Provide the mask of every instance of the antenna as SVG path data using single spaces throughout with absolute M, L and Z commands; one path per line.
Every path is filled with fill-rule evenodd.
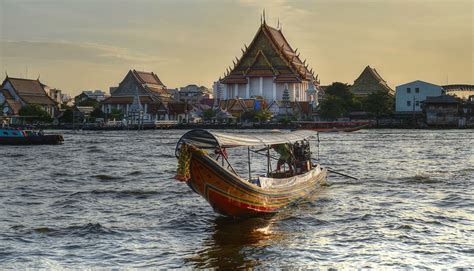
M 263 9 L 263 22 L 265 25 L 266 22 L 265 9 Z

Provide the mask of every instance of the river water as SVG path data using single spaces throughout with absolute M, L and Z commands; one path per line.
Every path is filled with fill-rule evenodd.
M 65 144 L 56 146 L 0 146 L 0 264 L 2 269 L 45 268 L 49 269 L 99 267 L 142 268 L 324 268 L 407 268 L 474 267 L 474 130 L 368 130 L 351 133 L 328 133 L 320 135 L 320 159 L 323 165 L 360 178 L 354 181 L 331 173 L 328 178 L 328 184 L 308 200 L 273 217 L 235 220 L 217 215 L 205 201 L 184 184 L 173 179 L 177 163 L 174 154 L 175 143 L 184 130 L 165 130 L 161 131 L 109 131 L 105 132 L 63 131 Z M 246 157 L 237 154 L 232 157 L 237 166 L 246 166 Z M 252 164 L 256 170 L 264 165 L 263 159 L 255 158 Z

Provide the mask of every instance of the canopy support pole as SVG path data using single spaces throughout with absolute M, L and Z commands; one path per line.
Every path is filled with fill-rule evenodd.
M 227 161 L 228 169 L 230 166 L 230 168 L 234 174 L 238 176 L 237 172 L 234 169 L 224 154 L 223 155 L 222 149 L 221 147 L 220 150 L 222 154 L 222 155 L 221 155 L 223 159 L 222 162 L 224 164 L 223 160 L 225 159 L 226 163 Z
M 270 148 L 267 148 L 267 176 L 269 176 L 271 171 L 271 168 L 270 170 L 271 166 L 270 153 Z
M 317 160 L 319 164 L 320 161 L 320 146 L 319 131 L 317 134 Z
M 248 166 L 249 174 L 248 172 L 249 176 L 249 183 L 251 180 L 251 168 L 250 153 L 250 147 L 248 147 Z

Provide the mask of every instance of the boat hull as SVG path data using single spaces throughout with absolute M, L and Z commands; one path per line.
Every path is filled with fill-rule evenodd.
M 236 217 L 248 217 L 276 213 L 287 207 L 296 203 L 314 193 L 326 181 L 327 173 L 326 169 L 318 171 L 320 172 L 309 180 L 290 187 L 265 189 L 244 180 L 221 166 L 207 155 L 201 155 L 194 153 L 191 159 L 191 178 L 187 183 L 195 192 L 199 194 L 207 200 L 216 212 L 227 216 Z
M 62 136 L 60 135 L 41 135 L 43 136 L 19 137 L 0 137 L 0 145 L 39 145 L 43 144 L 48 145 L 61 144 L 64 140 Z

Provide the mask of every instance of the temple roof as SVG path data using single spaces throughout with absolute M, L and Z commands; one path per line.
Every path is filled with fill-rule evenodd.
M 54 100 L 48 96 L 44 88 L 46 86 L 39 81 L 40 80 L 17 78 L 13 78 L 7 76 L 1 85 L 3 89 L 8 81 L 9 82 L 17 95 L 26 103 L 31 104 L 50 105 L 54 105 L 56 104 Z
M 6 104 L 10 107 L 13 112 L 13 115 L 18 115 L 21 108 L 22 107 L 20 102 L 14 100 L 10 93 L 7 89 L 4 89 L 0 90 L 0 91 L 4 98 L 5 96 L 5 104 Z M 1 103 L 0 106 L 2 105 Z
M 129 71 L 125 77 L 116 89 L 111 93 L 112 97 L 127 97 L 139 95 L 142 102 L 142 96 L 148 96 L 152 100 L 166 102 L 171 99 L 172 94 L 172 90 L 168 90 L 163 84 L 156 74 L 152 72 L 146 72 L 133 70 L 129 70 Z M 114 100 L 107 99 L 109 103 Z
M 250 45 L 243 50 L 241 58 L 234 62 L 234 67 L 228 69 L 221 83 L 231 84 L 232 83 L 243 84 L 247 83 L 247 77 L 275 77 L 276 82 L 286 83 L 299 82 L 304 80 L 313 82 L 317 81 L 317 77 L 315 78 L 313 73 L 308 68 L 306 62 L 301 60 L 297 51 L 292 48 L 284 36 L 281 30 L 268 26 L 264 21 L 257 32 Z
M 394 90 L 390 88 L 386 82 L 379 74 L 376 69 L 369 66 L 367 66 L 362 72 L 359 76 L 354 82 L 350 89 L 354 94 L 359 95 L 367 95 L 373 92 L 380 91 L 385 91 L 394 96 Z
M 134 101 L 134 97 L 136 96 L 121 96 L 119 97 L 115 96 L 111 96 L 102 101 L 102 104 L 132 104 Z M 159 103 L 159 102 L 154 100 L 149 97 L 151 96 L 141 96 L 139 97 L 141 105 L 142 104 L 146 104 Z
M 152 72 L 148 72 L 142 71 L 132 70 L 132 74 L 136 77 L 137 80 L 143 84 L 161 85 L 164 89 L 165 87 L 165 86 L 161 81 L 156 74 Z
M 445 85 L 441 87 L 446 91 L 474 91 L 474 85 L 464 84 L 456 84 L 452 85 Z

